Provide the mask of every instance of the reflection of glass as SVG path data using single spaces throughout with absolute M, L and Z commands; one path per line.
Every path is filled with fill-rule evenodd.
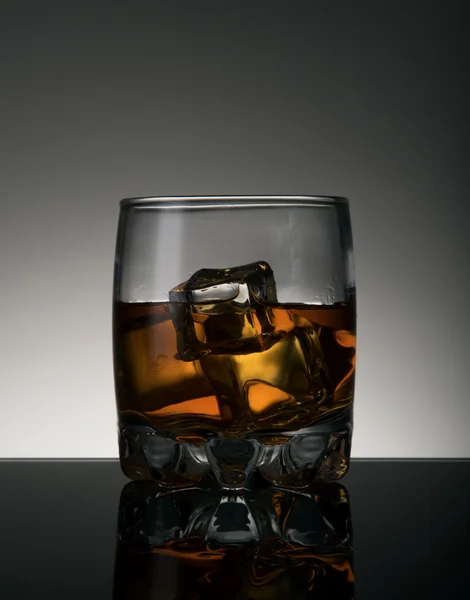
M 152 483 L 132 483 L 123 488 L 120 503 L 113 600 L 215 600 L 297 600 L 318 599 L 351 600 L 354 596 L 354 581 L 352 555 L 352 532 L 349 499 L 346 489 L 339 484 L 318 482 L 300 493 L 268 486 L 245 492 L 245 496 L 224 496 L 224 492 L 198 488 L 167 492 Z
M 348 470 L 351 445 L 355 362 L 355 289 L 348 201 L 343 198 L 321 197 L 258 197 L 142 198 L 122 201 L 117 240 L 114 285 L 114 356 L 121 467 L 131 480 L 156 480 L 170 487 L 190 485 L 215 478 L 224 489 L 244 489 L 252 472 L 261 473 L 271 484 L 295 489 L 309 484 L 315 477 L 327 480 L 340 479 Z

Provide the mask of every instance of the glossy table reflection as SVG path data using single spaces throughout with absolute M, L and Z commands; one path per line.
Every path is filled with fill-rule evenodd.
M 349 498 L 343 485 L 318 482 L 298 493 L 272 486 L 262 477 L 251 477 L 244 495 L 224 492 L 218 486 L 211 489 L 196 487 L 169 492 L 154 484 L 130 483 L 122 491 L 119 513 L 113 600 L 151 600 L 156 597 L 183 600 L 215 600 L 222 598 L 229 600 L 301 600 L 305 598 L 348 600 L 354 599 L 354 578 L 352 560 L 352 536 Z
M 2 461 L 0 465 L 2 480 L 0 523 L 1 530 L 0 597 L 7 599 L 109 599 L 116 598 L 170 600 L 183 598 L 181 581 L 190 582 L 192 569 L 183 574 L 175 562 L 151 552 L 150 566 L 134 551 L 142 541 L 136 540 L 133 531 L 144 532 L 144 537 L 158 535 L 161 528 L 149 533 L 127 518 L 127 535 L 122 536 L 122 517 L 118 528 L 121 492 L 128 482 L 121 474 L 117 461 Z M 409 598 L 430 600 L 467 597 L 469 590 L 467 571 L 470 559 L 470 547 L 467 539 L 470 532 L 470 461 L 353 461 L 350 472 L 342 481 L 350 498 L 354 536 L 355 597 L 360 600 Z M 295 505 L 289 520 L 282 520 L 285 536 L 309 528 L 317 535 L 325 536 L 314 506 L 311 511 L 306 504 L 284 497 L 278 510 L 271 491 L 266 490 L 264 505 L 279 512 Z M 229 559 L 217 578 L 218 596 L 214 585 L 195 598 L 222 597 L 220 590 L 226 589 L 225 600 L 234 597 L 234 585 L 239 585 L 243 560 L 248 566 L 254 562 L 252 555 L 244 558 L 229 544 Z M 249 587 L 239 590 L 239 598 L 292 598 L 292 582 L 302 578 L 286 576 L 286 569 L 295 572 L 303 555 L 281 566 L 271 594 L 255 596 L 249 578 L 243 580 Z M 237 529 L 226 525 L 237 520 L 237 512 L 219 513 L 217 521 L 209 510 L 211 499 L 200 496 L 201 514 L 207 512 L 206 524 L 216 537 L 225 531 L 229 537 Z M 183 499 L 179 504 L 156 501 L 152 505 L 149 522 L 154 523 L 158 514 L 163 527 L 182 528 L 181 524 L 169 523 L 170 512 L 179 515 L 192 510 L 184 507 L 188 501 Z M 338 544 L 342 553 L 347 552 L 348 539 L 343 526 L 344 512 L 337 518 L 330 511 L 327 521 L 334 521 L 328 531 L 328 544 Z M 342 589 L 336 592 L 326 571 L 328 586 L 310 595 L 298 585 L 295 597 L 343 600 L 345 576 L 340 579 Z M 263 525 L 254 536 L 272 539 L 272 534 Z M 128 507 L 136 500 L 126 492 L 123 496 Z M 261 573 L 266 576 L 266 556 L 262 555 Z M 311 543 L 304 537 L 290 542 Z M 258 520 L 259 505 L 251 510 Z M 306 581 L 312 572 L 304 569 Z M 130 591 L 123 592 L 127 581 Z

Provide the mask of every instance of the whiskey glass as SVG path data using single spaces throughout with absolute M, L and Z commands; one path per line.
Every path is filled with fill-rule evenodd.
M 134 198 L 121 201 L 115 257 L 113 304 L 113 350 L 120 462 L 124 474 L 132 480 L 151 480 L 171 488 L 212 482 L 226 490 L 244 490 L 255 473 L 273 485 L 295 489 L 310 485 L 314 479 L 339 480 L 349 469 L 352 436 L 356 341 L 356 304 L 352 238 L 348 199 L 337 197 L 311 196 L 195 196 Z

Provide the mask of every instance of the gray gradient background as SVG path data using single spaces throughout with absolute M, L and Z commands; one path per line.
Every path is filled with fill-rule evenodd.
M 469 211 L 468 36 L 463 2 L 348 1 L 200 1 L 26 2 L 19 0 L 0 3 L 0 119 L 1 211 L 0 224 L 1 300 L 0 457 L 111 457 L 117 455 L 111 352 L 111 287 L 118 200 L 125 196 L 161 194 L 331 194 L 347 196 L 351 202 L 358 294 L 359 344 L 353 455 L 357 457 L 470 457 L 468 374 Z

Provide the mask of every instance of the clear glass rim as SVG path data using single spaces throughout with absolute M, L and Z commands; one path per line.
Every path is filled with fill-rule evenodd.
M 122 209 L 130 208 L 139 209 L 158 209 L 207 208 L 234 208 L 239 207 L 250 208 L 273 207 L 291 207 L 295 206 L 308 207 L 332 207 L 340 205 L 348 205 L 350 201 L 346 197 L 334 196 L 306 195 L 194 195 L 190 196 L 156 196 L 123 198 L 119 204 Z

